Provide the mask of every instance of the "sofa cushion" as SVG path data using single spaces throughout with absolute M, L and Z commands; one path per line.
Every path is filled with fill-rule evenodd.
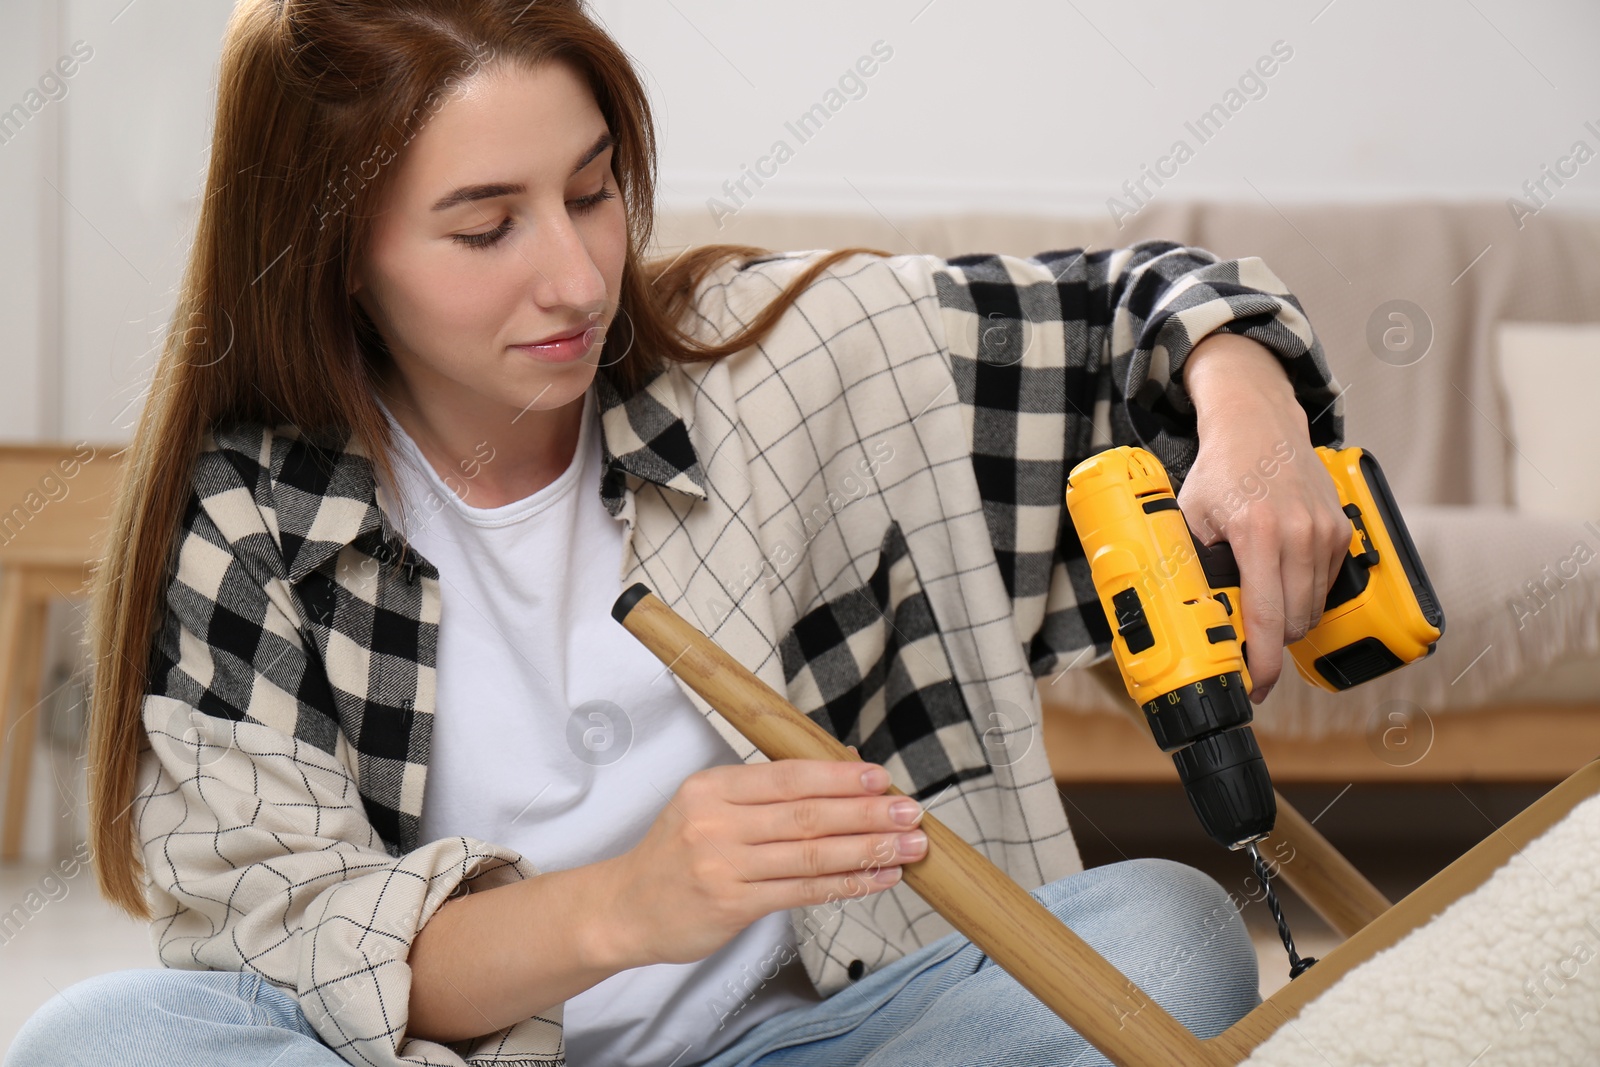
M 1497 371 L 1510 418 L 1506 430 L 1516 452 L 1511 470 L 1512 503 L 1520 511 L 1600 521 L 1600 475 L 1591 441 L 1594 420 L 1593 383 L 1600 379 L 1600 323 L 1564 323 L 1509 321 L 1499 323 L 1496 331 Z

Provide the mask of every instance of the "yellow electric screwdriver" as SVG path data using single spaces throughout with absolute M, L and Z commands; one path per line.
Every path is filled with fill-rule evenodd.
M 1253 718 L 1237 564 L 1226 541 L 1204 547 L 1188 528 L 1162 464 L 1146 449 L 1122 445 L 1099 453 L 1073 467 L 1065 501 L 1082 544 L 1101 603 L 1114 628 L 1113 651 L 1130 697 L 1142 707 L 1159 748 L 1171 754 L 1190 800 L 1209 837 L 1234 850 L 1270 833 L 1277 814 L 1272 784 L 1249 724 Z M 1326 599 L 1319 625 L 1288 647 L 1300 675 L 1330 692 L 1347 689 L 1432 653 L 1444 629 L 1444 615 L 1377 461 L 1362 448 L 1315 449 L 1332 477 L 1351 525 L 1351 550 Z
M 1237 564 L 1226 541 L 1205 547 L 1188 528 L 1162 464 L 1145 449 L 1121 445 L 1079 463 L 1070 474 L 1065 499 L 1108 621 L 1114 621 L 1113 651 L 1130 697 L 1141 706 L 1157 744 L 1172 756 L 1187 795 L 1207 835 L 1229 849 L 1247 848 L 1289 958 L 1291 980 L 1318 961 L 1299 956 L 1256 842 L 1273 830 L 1277 811 L 1272 783 L 1249 723 L 1253 718 Z M 1331 692 L 1347 689 L 1432 653 L 1445 627 L 1442 610 L 1377 461 L 1361 448 L 1315 449 L 1333 479 L 1352 528 L 1350 550 L 1327 596 L 1319 624 L 1288 648 L 1301 676 Z

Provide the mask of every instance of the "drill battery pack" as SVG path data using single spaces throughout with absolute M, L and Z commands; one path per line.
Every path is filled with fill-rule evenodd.
M 1379 464 L 1370 454 L 1357 446 L 1339 450 L 1320 448 L 1316 450 L 1338 486 L 1342 507 L 1353 526 L 1352 548 L 1328 594 L 1318 626 L 1290 646 L 1298 671 L 1308 681 L 1332 692 L 1347 689 L 1432 654 L 1445 626 L 1444 614 Z

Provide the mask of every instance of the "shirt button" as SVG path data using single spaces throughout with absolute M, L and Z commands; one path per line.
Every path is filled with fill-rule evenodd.
M 864 969 L 863 961 L 859 959 L 855 959 L 848 965 L 847 972 L 849 977 L 852 981 L 857 980 L 862 976 Z

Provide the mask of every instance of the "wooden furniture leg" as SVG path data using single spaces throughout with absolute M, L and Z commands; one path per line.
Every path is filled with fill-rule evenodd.
M 5 816 L 0 831 L 0 862 L 13 862 L 20 856 L 38 731 L 45 633 L 48 616 L 49 586 L 28 569 L 15 569 L 13 586 L 19 590 L 15 597 L 21 603 L 7 619 L 16 623 L 17 630 L 3 632 L 12 662 L 8 672 L 10 684 L 0 689 L 0 696 L 10 709 L 9 767 L 6 782 Z
M 1290 846 L 1289 858 L 1277 865 L 1277 874 L 1342 937 L 1348 938 L 1390 909 L 1392 903 L 1314 828 L 1276 789 L 1278 812 L 1275 827 L 1269 837 Z
M 28 639 L 23 626 L 25 611 L 25 576 L 16 566 L 0 566 L 0 774 L 18 763 L 17 753 L 22 746 L 21 709 L 13 698 L 18 674 L 24 659 Z M 11 837 L 13 821 L 20 825 L 20 803 L 14 799 L 14 773 L 4 777 L 7 785 L 3 827 L 0 831 L 0 843 Z M 0 862 L 10 858 L 0 846 Z M 27 749 L 31 755 L 31 742 Z
M 1187 1067 L 1224 1067 L 1224 1061 L 1042 904 L 958 834 L 925 810 L 919 823 L 929 839 L 924 858 L 900 864 L 904 882 L 1082 1037 L 1120 1065 L 1183 1065 Z M 643 585 L 637 582 L 621 595 L 612 608 L 613 617 L 772 760 L 800 758 L 850 761 L 855 758 L 843 744 L 806 716 Z

